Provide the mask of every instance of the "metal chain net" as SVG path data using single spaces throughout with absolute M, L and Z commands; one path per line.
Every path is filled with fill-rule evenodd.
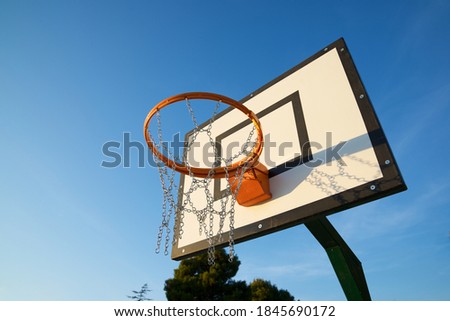
M 186 215 L 195 215 L 198 223 L 198 233 L 206 238 L 208 245 L 208 263 L 214 266 L 215 248 L 216 244 L 223 241 L 223 232 L 226 218 L 229 222 L 229 233 L 228 245 L 230 263 L 234 258 L 234 238 L 235 210 L 236 196 L 239 190 L 245 173 L 249 167 L 248 164 L 243 164 L 233 175 L 225 171 L 224 189 L 219 200 L 215 200 L 213 191 L 214 185 L 214 167 L 228 167 L 237 159 L 249 155 L 255 143 L 255 126 L 251 129 L 244 144 L 238 151 L 227 158 L 219 155 L 215 141 L 212 134 L 212 127 L 221 104 L 219 100 L 216 104 L 213 115 L 206 126 L 200 127 L 193 111 L 190 100 L 186 99 L 186 107 L 191 117 L 194 128 L 184 150 L 183 162 L 189 172 L 190 184 L 180 191 L 179 186 L 175 183 L 176 171 L 155 157 L 163 193 L 162 218 L 157 237 L 156 253 L 160 253 L 164 238 L 164 254 L 168 256 L 172 233 L 172 244 L 175 244 L 177 240 L 182 238 L 184 225 L 183 221 Z M 195 177 L 191 171 L 192 167 L 187 156 L 192 152 L 197 138 L 201 134 L 206 134 L 208 143 L 216 156 L 214 164 L 206 178 Z M 157 137 L 152 139 L 158 149 L 171 159 L 175 159 L 176 155 L 170 149 L 163 139 L 160 111 L 155 114 L 157 122 Z M 206 203 L 198 205 L 194 200 L 193 193 L 203 193 Z M 230 184 L 231 180 L 237 187 L 233 193 Z M 173 219 L 173 228 L 170 227 Z

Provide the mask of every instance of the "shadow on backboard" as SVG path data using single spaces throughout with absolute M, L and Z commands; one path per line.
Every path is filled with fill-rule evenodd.
M 271 179 L 272 200 L 288 194 L 295 190 L 300 185 L 306 182 L 322 193 L 326 196 L 334 195 L 347 190 L 352 187 L 367 183 L 383 176 L 376 156 L 372 150 L 373 146 L 371 142 L 368 134 L 364 134 L 350 140 L 325 149 L 313 154 L 310 160 L 299 166 L 283 169 L 283 172 L 273 176 Z M 281 175 L 286 177 L 277 177 Z

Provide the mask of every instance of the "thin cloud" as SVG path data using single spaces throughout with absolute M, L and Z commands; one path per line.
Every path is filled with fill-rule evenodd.
M 260 268 L 260 271 L 267 275 L 271 275 L 276 277 L 285 276 L 294 276 L 302 278 L 307 278 L 320 277 L 326 275 L 330 275 L 331 270 L 326 268 L 327 264 L 326 260 L 323 262 L 318 262 L 310 263 L 312 262 L 303 263 L 299 263 L 287 265 L 276 265 L 268 266 Z
M 408 126 L 402 126 L 402 138 L 397 141 L 395 145 L 395 154 L 401 156 L 411 155 L 415 151 L 417 151 L 418 142 L 421 136 L 427 136 L 436 129 L 435 125 L 442 117 L 443 113 L 447 108 L 450 103 L 450 97 L 447 92 L 450 92 L 450 83 L 449 83 L 424 96 L 420 100 L 415 102 L 417 106 L 410 106 L 407 113 L 405 110 L 405 123 L 412 125 Z M 443 132 L 441 137 L 445 137 L 448 135 L 447 128 L 442 128 Z M 411 110 L 415 110 L 415 112 L 411 114 Z
M 255 278 L 262 278 L 272 280 L 274 279 L 285 278 L 300 280 L 309 280 L 312 278 L 322 278 L 325 276 L 333 276 L 334 272 L 324 251 L 315 251 L 306 249 L 303 251 L 299 250 L 303 253 L 302 257 L 304 261 L 287 264 L 283 261 L 277 262 L 274 260 L 277 264 L 256 265 L 248 264 L 242 266 L 239 273 L 244 279 L 251 280 Z
M 367 204 L 357 209 L 357 214 L 352 213 L 351 219 L 344 215 L 340 215 L 332 216 L 331 220 L 336 223 L 336 227 L 345 239 L 349 239 L 361 241 L 391 235 L 394 231 L 397 238 L 411 233 L 410 228 L 423 222 L 429 218 L 429 213 L 430 209 L 437 200 L 445 200 L 448 202 L 444 196 L 448 195 L 450 188 L 450 182 L 433 180 L 421 188 L 424 192 L 414 197 L 409 197 L 407 202 L 391 200 L 387 200 L 384 202 Z M 401 195 L 391 197 L 402 197 Z

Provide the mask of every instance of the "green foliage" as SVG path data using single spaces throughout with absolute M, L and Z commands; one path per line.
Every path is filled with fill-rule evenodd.
M 272 285 L 270 281 L 260 279 L 256 279 L 250 284 L 251 300 L 254 301 L 293 301 L 294 297 L 286 290 L 280 290 L 274 285 Z
M 215 257 L 215 263 L 212 267 L 208 263 L 207 254 L 200 255 L 191 259 L 183 260 L 174 272 L 174 278 L 166 280 L 165 285 L 166 296 L 168 300 L 225 300 L 226 297 L 232 297 L 239 296 L 241 284 L 231 281 L 236 274 L 240 265 L 240 261 L 236 258 L 232 262 L 228 262 L 228 256 L 224 250 L 216 250 Z
M 223 249 L 215 250 L 215 263 L 212 267 L 208 263 L 207 254 L 203 254 L 193 258 L 181 261 L 179 267 L 174 270 L 174 278 L 166 280 L 164 289 L 168 300 L 173 301 L 187 301 L 194 300 L 198 301 L 211 300 L 229 301 L 250 300 L 294 300 L 294 297 L 285 290 L 280 290 L 269 282 L 260 279 L 256 279 L 249 285 L 244 281 L 236 281 L 232 279 L 237 273 L 241 263 L 236 255 L 232 262 L 227 261 L 229 257 Z

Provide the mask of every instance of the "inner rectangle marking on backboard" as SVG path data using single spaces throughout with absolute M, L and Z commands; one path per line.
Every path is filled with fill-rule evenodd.
M 263 125 L 263 131 L 267 126 L 269 121 L 265 116 L 273 114 L 281 108 L 288 106 L 291 108 L 293 115 L 297 141 L 292 141 L 287 138 L 283 141 L 288 145 L 282 146 L 275 144 L 278 140 L 277 139 L 271 140 L 271 137 L 276 133 L 265 131 L 265 138 L 263 154 L 259 160 L 269 169 L 269 178 L 273 177 L 308 161 L 312 160 L 311 148 L 306 125 L 301 103 L 300 93 L 297 91 L 265 108 L 256 114 Z M 252 125 L 251 119 L 247 119 L 221 134 L 216 137 L 216 145 L 217 157 L 224 157 L 223 152 L 224 140 L 239 131 Z M 217 200 L 223 197 L 224 189 L 221 185 L 221 180 L 214 180 L 214 199 Z M 285 122 L 287 119 L 277 119 L 277 117 L 272 117 L 270 122 Z M 285 156 L 282 162 L 275 163 L 277 156 L 279 158 Z M 289 155 L 276 155 L 277 154 L 285 153 Z

